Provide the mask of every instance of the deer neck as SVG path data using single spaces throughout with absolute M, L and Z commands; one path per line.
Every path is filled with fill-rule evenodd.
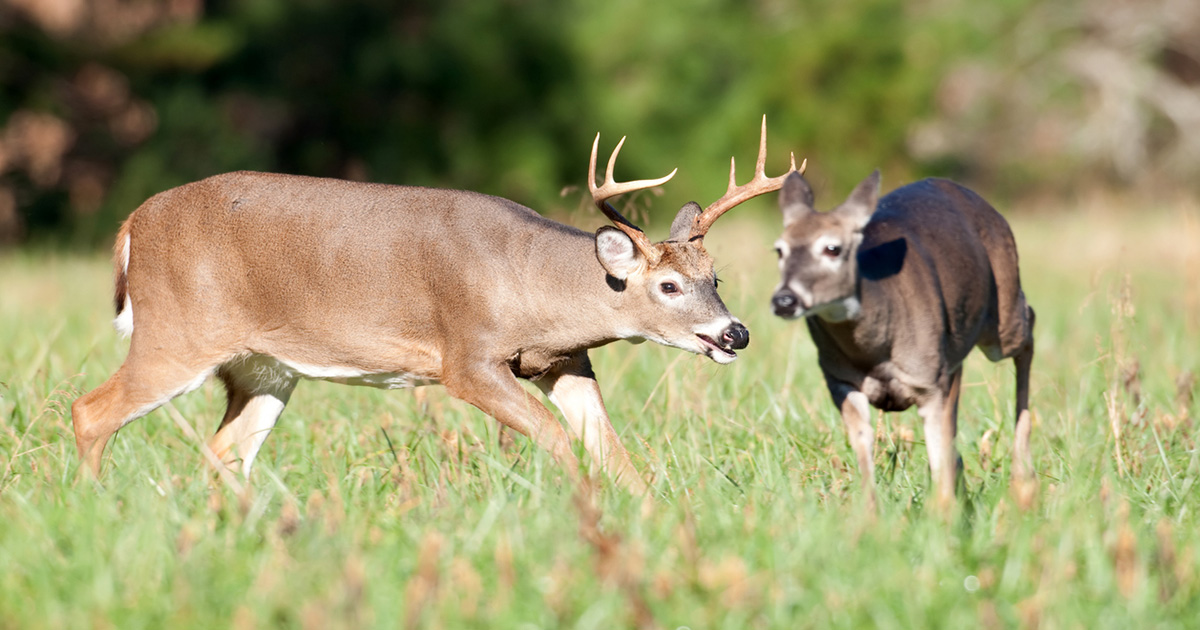
M 823 309 L 812 317 L 836 345 L 849 355 L 855 355 L 863 348 L 872 348 L 871 352 L 888 345 L 893 325 L 893 305 L 883 289 L 876 283 L 859 278 L 854 293 L 850 296 Z
M 859 296 L 856 294 L 824 306 L 813 314 L 827 324 L 839 324 L 856 322 L 862 316 L 862 305 Z
M 608 276 L 596 257 L 594 239 L 590 233 L 569 234 L 553 247 L 545 247 L 531 257 L 529 290 L 534 302 L 529 309 L 536 311 L 538 345 L 549 351 L 556 350 L 565 354 L 602 345 L 621 339 L 639 339 L 639 330 L 629 307 L 633 297 L 622 283 Z
M 863 306 L 862 299 L 863 281 L 856 273 L 853 291 L 847 296 L 838 300 L 825 304 L 814 310 L 812 316 L 819 319 L 826 324 L 833 325 L 844 325 L 848 328 L 853 328 L 858 320 L 863 317 Z

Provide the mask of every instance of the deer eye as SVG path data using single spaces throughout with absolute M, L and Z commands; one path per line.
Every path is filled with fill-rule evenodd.
M 668 281 L 669 282 L 662 282 L 660 285 L 660 289 L 664 294 L 669 295 L 674 295 L 680 292 L 676 284 Z
M 777 258 L 782 258 L 783 254 L 783 250 L 779 247 L 775 247 L 774 250 L 777 256 Z
M 823 251 L 824 255 L 833 258 L 840 256 L 842 252 L 842 247 L 839 245 L 827 245 Z

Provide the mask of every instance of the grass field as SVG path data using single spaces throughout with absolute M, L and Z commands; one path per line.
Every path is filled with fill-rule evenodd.
M 0 259 L 0 628 L 364 627 L 655 628 L 1189 628 L 1200 620 L 1200 459 L 1194 374 L 1200 373 L 1200 210 L 1189 205 L 1086 207 L 1076 210 L 1014 216 L 1026 292 L 1038 313 L 1032 398 L 1038 494 L 1026 508 L 1009 493 L 1013 395 L 1012 362 L 994 366 L 977 353 L 967 362 L 958 444 L 966 469 L 959 513 L 948 522 L 923 506 L 930 486 L 916 412 L 878 416 L 879 517 L 867 517 L 841 421 L 828 399 L 804 325 L 775 319 L 766 306 L 775 278 L 773 223 L 726 219 L 709 239 L 721 271 L 725 301 L 752 329 L 751 345 L 731 367 L 650 344 L 615 344 L 592 353 L 610 412 L 639 468 L 654 474 L 657 496 L 648 507 L 599 479 L 593 496 L 574 491 L 548 456 L 525 441 L 501 448 L 494 421 L 430 387 L 423 406 L 412 394 L 307 382 L 300 386 L 259 458 L 243 496 L 221 483 L 205 466 L 196 444 L 163 409 L 121 430 L 106 455 L 103 488 L 79 476 L 68 408 L 75 397 L 101 383 L 122 361 L 127 343 L 111 330 L 111 268 L 103 257 L 17 252 Z M 211 382 L 172 405 L 203 436 L 214 431 L 225 401 L 219 385 Z

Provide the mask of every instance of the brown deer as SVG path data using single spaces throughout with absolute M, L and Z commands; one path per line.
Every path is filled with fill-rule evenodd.
M 764 173 L 766 130 L 764 118 L 755 178 L 736 187 L 732 165 L 728 192 L 705 210 L 690 202 L 677 213 L 666 242 L 653 243 L 606 201 L 617 195 L 661 185 L 674 176 L 618 184 L 612 174 L 621 143 L 611 154 L 603 186 L 594 185 L 598 134 L 592 149 L 589 186 L 594 202 L 615 225 L 591 234 L 548 219 L 512 201 L 472 192 L 351 182 L 289 175 L 238 172 L 220 175 L 163 192 L 146 201 L 124 222 L 115 241 L 116 327 L 132 337 L 127 359 L 113 376 L 71 406 L 78 452 L 97 476 L 104 447 L 117 429 L 216 375 L 228 393 L 228 408 L 209 447 L 221 461 L 248 476 L 255 457 L 301 377 L 393 389 L 434 382 L 545 448 L 574 476 L 579 467 L 563 428 L 547 408 L 519 384 L 518 378 L 532 380 L 557 406 L 594 461 L 620 483 L 639 493 L 646 488 L 610 423 L 587 351 L 617 340 L 650 340 L 730 363 L 749 342 L 749 331 L 729 312 L 717 293 L 713 261 L 702 244 L 715 219 L 749 198 L 779 189 L 786 175 L 768 179 Z
M 973 347 L 979 347 L 992 362 L 1012 357 L 1016 365 L 1016 424 L 1012 472 L 1015 482 L 1032 477 L 1028 399 L 1035 316 L 1021 289 L 1015 240 L 1005 219 L 977 194 L 949 180 L 929 179 L 906 185 L 879 199 L 880 176 L 877 170 L 855 188 L 847 200 L 831 212 L 815 212 L 813 192 L 801 174 L 789 174 L 780 194 L 784 231 L 776 246 L 782 279 L 772 298 L 774 313 L 785 318 L 805 317 L 833 403 L 840 409 L 871 506 L 875 504 L 873 457 L 874 435 L 868 404 L 884 411 L 900 411 L 916 405 L 923 420 L 928 457 L 939 506 L 947 510 L 953 502 L 956 475 L 961 465 L 954 446 L 963 361 Z

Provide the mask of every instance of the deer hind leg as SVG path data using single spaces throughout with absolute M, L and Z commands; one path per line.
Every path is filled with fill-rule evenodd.
M 475 406 L 504 425 L 532 439 L 540 446 L 548 451 L 566 470 L 573 482 L 578 480 L 578 461 L 571 449 L 567 434 L 554 415 L 541 402 L 522 387 L 506 364 L 476 365 L 465 369 L 444 369 L 442 382 L 451 395 Z
M 961 367 L 952 374 L 947 388 L 943 391 L 935 393 L 930 399 L 920 405 L 918 411 L 924 422 L 924 433 L 937 506 L 944 513 L 949 511 L 954 502 L 955 483 L 961 464 L 954 444 L 957 426 L 957 411 L 961 386 L 962 372 Z
M 593 461 L 593 465 L 601 467 L 613 480 L 634 494 L 641 495 L 648 491 L 648 486 L 629 458 L 628 454 L 612 425 L 604 405 L 599 387 L 587 356 L 583 354 L 565 366 L 543 377 L 535 382 L 562 413 L 572 431 L 584 444 Z
M 848 440 L 855 454 L 861 482 L 868 506 L 871 510 L 875 510 L 877 501 L 875 486 L 873 449 L 875 438 L 868 397 L 863 392 L 840 386 L 835 392 L 835 401 L 838 405 L 847 431 Z
M 241 473 L 248 478 L 256 456 L 287 403 L 298 380 L 297 376 L 273 360 L 265 357 L 239 360 L 222 366 L 218 373 L 227 390 L 228 405 L 220 427 L 209 443 L 210 448 L 218 459 L 229 468 L 233 468 L 240 462 Z
M 1018 353 L 1013 357 L 1016 368 L 1016 417 L 1012 474 L 1013 480 L 1030 480 L 1033 476 L 1033 469 L 1030 445 L 1031 429 L 1031 415 L 1028 407 L 1031 364 L 1034 356 L 1034 344 L 1032 332 L 1035 317 L 1032 309 L 1028 307 L 1028 337 Z
M 104 448 L 114 433 L 130 422 L 149 413 L 169 400 L 198 388 L 213 370 L 212 364 L 180 362 L 176 356 L 161 350 L 149 354 L 143 353 L 135 342 L 123 365 L 103 384 L 77 399 L 72 406 L 72 418 L 77 448 L 81 458 L 93 475 L 99 476 Z

